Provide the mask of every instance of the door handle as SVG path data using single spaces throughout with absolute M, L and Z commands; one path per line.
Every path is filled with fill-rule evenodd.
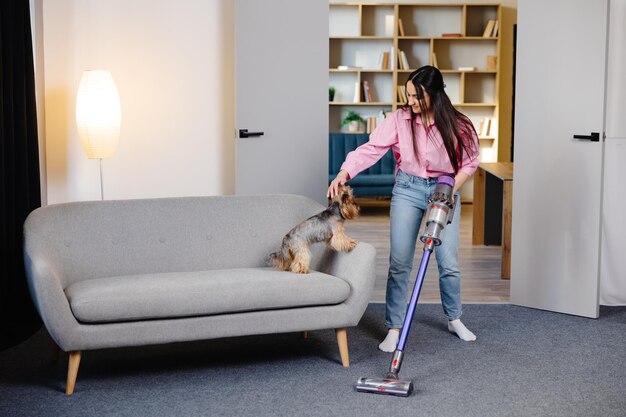
M 573 135 L 573 139 L 589 140 L 593 142 L 599 142 L 599 133 L 597 132 L 592 132 L 591 135 Z
M 240 129 L 239 132 L 239 136 L 240 138 L 244 138 L 260 136 L 264 135 L 264 132 L 249 132 L 248 129 Z

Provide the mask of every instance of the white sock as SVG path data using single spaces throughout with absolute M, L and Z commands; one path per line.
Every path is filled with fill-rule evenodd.
M 467 329 L 463 323 L 458 319 L 448 321 L 448 330 L 452 333 L 456 333 L 459 338 L 465 341 L 475 341 L 476 337 L 471 331 Z
M 400 332 L 399 329 L 389 329 L 388 333 L 385 339 L 379 345 L 379 350 L 386 352 L 394 352 L 397 346 L 399 339 Z

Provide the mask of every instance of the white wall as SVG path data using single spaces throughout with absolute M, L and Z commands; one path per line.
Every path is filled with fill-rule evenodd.
M 122 121 L 119 147 L 114 157 L 103 160 L 104 199 L 148 198 L 167 196 L 232 194 L 234 190 L 234 65 L 233 0 L 184 1 L 168 0 L 44 0 L 43 5 L 43 78 L 38 73 L 38 82 L 45 84 L 45 144 L 48 203 L 100 199 L 99 161 L 87 159 L 79 142 L 75 121 L 75 100 L 78 83 L 83 70 L 100 68 L 112 71 L 121 97 Z

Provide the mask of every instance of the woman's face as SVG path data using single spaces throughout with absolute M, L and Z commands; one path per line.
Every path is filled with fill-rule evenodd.
M 408 81 L 406 85 L 408 103 L 411 107 L 414 113 L 419 114 L 421 113 L 422 109 L 420 108 L 416 89 L 414 85 L 411 81 Z M 427 112 L 430 111 L 431 105 L 430 96 L 426 91 L 422 89 Z

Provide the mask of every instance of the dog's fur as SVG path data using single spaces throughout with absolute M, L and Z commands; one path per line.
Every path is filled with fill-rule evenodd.
M 270 254 L 268 258 L 268 264 L 280 270 L 306 274 L 309 273 L 311 254 L 309 248 L 312 243 L 325 242 L 328 246 L 337 251 L 349 252 L 359 243 L 345 234 L 344 227 L 344 220 L 357 218 L 359 213 L 359 207 L 354 198 L 351 187 L 343 185 L 339 187 L 338 194 L 334 196 L 328 208 L 302 222 L 289 231 L 284 237 L 281 246 L 278 251 Z

